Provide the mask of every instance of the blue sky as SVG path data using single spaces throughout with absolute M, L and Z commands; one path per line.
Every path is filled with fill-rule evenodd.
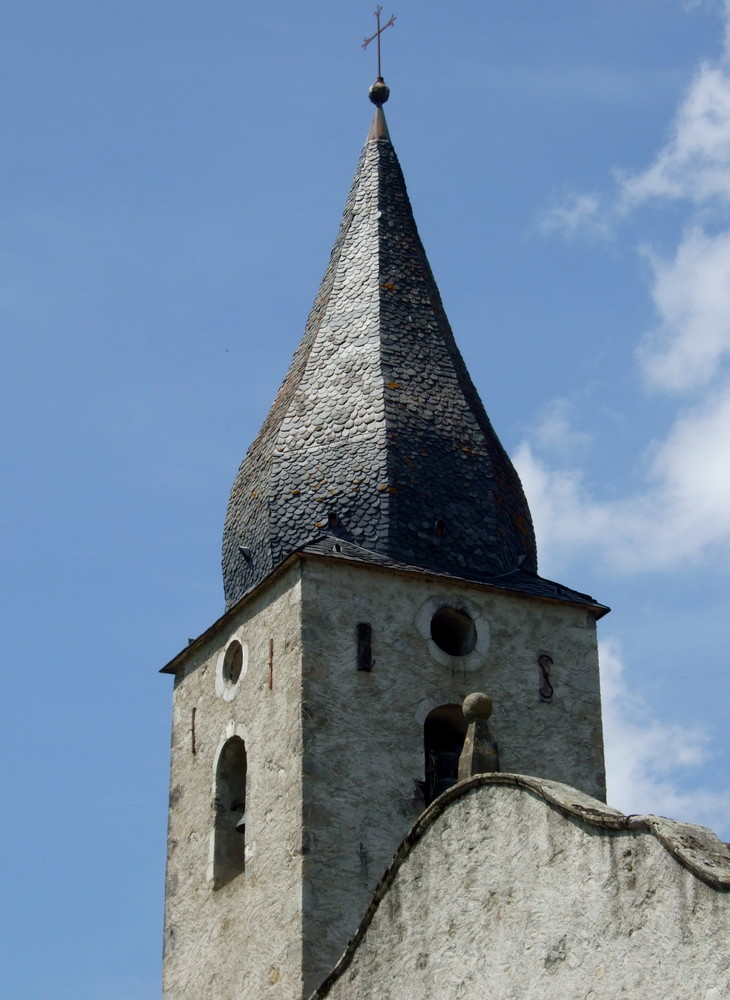
M 146 1000 L 159 994 L 170 682 L 156 670 L 223 610 L 219 554 L 227 491 L 289 363 L 324 269 L 370 116 L 366 93 L 376 68 L 359 43 L 372 29 L 374 4 L 160 0 L 27 0 L 3 5 L 0 74 L 2 109 L 0 283 L 4 497 L 1 511 L 4 595 L 3 886 L 2 968 L 8 995 L 31 1000 Z M 530 0 L 399 0 L 384 45 L 384 73 L 393 93 L 386 111 L 425 245 L 460 347 L 499 435 L 518 464 L 535 517 L 542 574 L 593 594 L 614 609 L 601 625 L 611 803 L 627 811 L 663 813 L 707 824 L 730 837 L 727 712 L 730 508 L 730 61 L 726 45 L 730 11 L 722 2 Z

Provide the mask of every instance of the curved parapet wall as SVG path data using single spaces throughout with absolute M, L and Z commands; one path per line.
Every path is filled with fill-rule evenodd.
M 377 996 L 393 1000 L 442 1000 L 446 997 L 463 1000 L 562 999 L 720 1000 L 730 995 L 730 850 L 708 829 L 650 816 L 626 816 L 564 785 L 511 774 L 479 775 L 448 790 L 421 817 L 402 844 L 381 881 L 361 925 L 335 969 L 309 1000 L 365 1000 Z

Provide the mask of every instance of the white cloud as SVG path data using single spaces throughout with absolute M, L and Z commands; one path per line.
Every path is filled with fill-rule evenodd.
M 712 551 L 716 562 L 730 551 L 730 380 L 725 370 L 730 351 L 730 231 L 705 228 L 713 212 L 716 222 L 725 222 L 730 195 L 730 53 L 722 61 L 702 64 L 680 105 L 668 141 L 645 171 L 621 180 L 613 205 L 614 219 L 651 199 L 682 199 L 690 205 L 691 218 L 673 256 L 665 257 L 643 248 L 652 270 L 651 294 L 657 313 L 658 324 L 638 348 L 639 361 L 648 385 L 666 392 L 694 393 L 693 401 L 675 416 L 662 440 L 645 442 L 643 458 L 643 484 L 612 500 L 597 500 L 580 469 L 565 466 L 571 434 L 568 409 L 557 403 L 517 451 L 516 462 L 527 492 L 541 544 L 541 565 L 559 564 L 578 549 L 591 550 L 617 567 L 632 571 L 666 569 L 705 558 Z M 596 194 L 572 195 L 563 209 L 551 210 L 552 229 L 574 235 L 583 224 L 608 218 Z M 730 0 L 724 6 L 730 38 Z M 702 206 L 703 224 L 696 218 Z
M 608 504 L 592 500 L 584 483 L 581 472 L 576 469 L 551 468 L 539 459 L 528 442 L 523 442 L 512 457 L 523 484 L 535 525 L 536 536 L 540 541 L 540 558 L 541 572 L 548 576 L 559 575 L 558 568 L 575 550 L 585 546 L 600 547 L 609 530 L 612 519 Z M 547 568 L 555 565 L 555 570 Z
M 671 137 L 646 171 L 622 180 L 620 202 L 625 211 L 650 198 L 687 199 L 699 203 L 716 198 L 726 201 L 730 200 L 730 77 L 723 66 L 704 63 L 690 86 L 674 121 Z
M 730 540 L 730 385 L 704 400 L 702 404 L 683 414 L 675 423 L 668 437 L 655 452 L 649 473 L 657 484 L 652 500 L 661 500 L 661 511 L 672 523 L 674 533 L 691 532 L 700 548 L 719 542 L 726 543 Z M 682 546 L 680 541 L 678 548 L 692 554 L 693 546 Z
M 719 206 L 725 209 L 730 205 L 730 2 L 724 4 L 725 16 L 725 51 L 721 60 L 703 62 L 683 98 L 670 129 L 669 138 L 646 169 L 632 175 L 616 171 L 617 186 L 612 194 L 571 192 L 546 211 L 538 222 L 541 230 L 545 234 L 558 233 L 570 238 L 582 233 L 607 235 L 618 220 L 648 201 L 657 199 L 686 200 L 698 206 Z
M 527 494 L 541 547 L 541 569 L 547 576 L 558 575 L 566 561 L 578 551 L 588 549 L 619 569 L 635 571 L 662 570 L 697 561 L 712 550 L 717 561 L 719 550 L 730 551 L 730 386 L 725 386 L 703 402 L 679 415 L 664 441 L 650 446 L 645 457 L 645 480 L 643 489 L 616 500 L 596 500 L 579 469 L 549 466 L 539 458 L 529 442 L 521 443 L 514 460 Z
M 600 653 L 604 727 L 609 803 L 625 813 L 656 814 L 721 829 L 730 821 L 730 798 L 708 788 L 694 787 L 689 791 L 682 789 L 680 781 L 692 779 L 692 771 L 709 759 L 709 738 L 701 728 L 659 722 L 642 699 L 630 691 L 626 683 L 619 646 L 615 640 L 608 639 L 601 642 Z
M 558 233 L 568 238 L 588 232 L 603 236 L 609 234 L 610 228 L 605 209 L 599 196 L 594 194 L 572 192 L 557 200 L 551 208 L 543 213 L 539 220 L 539 229 L 543 234 Z
M 681 568 L 703 559 L 723 569 L 730 555 L 730 378 L 725 367 L 730 354 L 730 233 L 727 222 L 730 205 L 730 0 L 725 0 L 725 54 L 720 60 L 703 63 L 683 96 L 666 141 L 647 168 L 634 174 L 616 174 L 613 190 L 606 195 L 571 193 L 540 219 L 540 230 L 573 238 L 581 232 L 609 234 L 617 224 L 645 204 L 679 203 L 686 214 L 685 230 L 672 255 L 661 255 L 646 247 L 640 251 L 651 267 L 651 294 L 657 315 L 657 326 L 638 348 L 639 361 L 648 385 L 665 392 L 691 394 L 689 403 L 675 414 L 662 438 L 644 443 L 642 481 L 615 499 L 600 499 L 571 455 L 570 409 L 557 401 L 518 449 L 515 461 L 529 500 L 540 545 L 541 572 L 555 578 L 578 551 L 631 573 Z M 626 812 L 653 813 L 718 827 L 730 825 L 730 798 L 707 788 L 688 785 L 693 773 L 709 760 L 709 739 L 702 729 L 657 721 L 648 706 L 628 690 L 618 644 L 610 639 L 600 645 L 609 802 Z
M 704 384 L 714 376 L 720 363 L 730 352 L 730 231 L 710 237 L 697 227 L 693 227 L 684 235 L 673 260 L 664 260 L 646 250 L 654 276 L 652 294 L 660 319 L 660 326 L 646 341 L 640 350 L 640 358 L 649 383 L 670 391 L 686 390 Z
M 533 432 L 534 438 L 543 450 L 563 455 L 582 449 L 591 442 L 591 435 L 583 430 L 577 430 L 571 422 L 572 410 L 571 403 L 565 398 L 556 398 L 547 404 Z

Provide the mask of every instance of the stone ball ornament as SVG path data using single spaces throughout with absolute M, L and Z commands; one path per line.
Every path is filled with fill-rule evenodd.
M 475 722 L 480 719 L 489 719 L 492 714 L 493 708 L 492 700 L 487 694 L 476 692 L 467 695 L 462 704 L 462 711 L 467 723 Z

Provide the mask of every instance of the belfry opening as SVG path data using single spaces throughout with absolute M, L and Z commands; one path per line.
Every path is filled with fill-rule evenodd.
M 246 843 L 245 830 L 247 759 L 245 743 L 239 736 L 233 736 L 222 747 L 217 765 L 215 787 L 214 855 L 213 864 L 215 886 L 219 887 L 229 882 L 244 871 Z
M 423 734 L 425 763 L 424 798 L 427 806 L 444 791 L 457 782 L 459 759 L 467 732 L 467 723 L 460 704 L 446 704 L 433 709 L 425 719 Z

